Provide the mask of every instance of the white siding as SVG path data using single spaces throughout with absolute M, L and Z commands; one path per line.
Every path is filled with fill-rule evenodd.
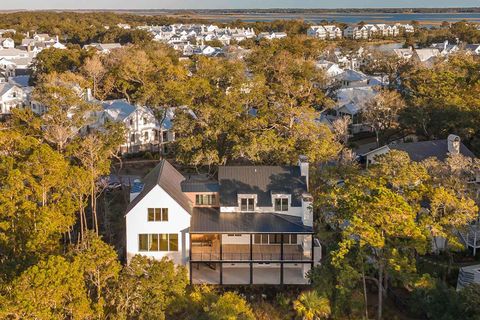
M 127 260 L 130 260 L 135 254 L 140 254 L 157 259 L 161 259 L 165 256 L 170 258 L 177 264 L 186 265 L 189 254 L 189 240 L 190 214 L 183 208 L 166 192 L 161 187 L 157 185 L 126 215 L 126 228 Z M 178 234 L 178 252 L 139 252 L 138 234 L 173 234 Z M 148 222 L 148 208 L 168 208 L 168 222 Z

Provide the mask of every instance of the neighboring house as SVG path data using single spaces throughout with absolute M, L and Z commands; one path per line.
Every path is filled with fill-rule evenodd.
M 476 55 L 479 55 L 480 53 L 480 44 L 468 44 L 465 46 L 465 50 L 468 54 L 469 53 Z
M 375 163 L 375 158 L 379 155 L 387 153 L 391 150 L 396 150 L 403 151 L 408 153 L 412 161 L 420 162 L 428 158 L 433 157 L 443 162 L 450 154 L 461 154 L 468 157 L 474 158 L 475 156 L 460 140 L 458 136 L 452 134 L 446 139 L 440 140 L 399 143 L 386 145 L 359 155 L 359 161 L 367 166 Z
M 90 43 L 92 44 L 84 45 L 84 49 L 94 48 L 98 51 L 103 54 L 108 54 L 112 52 L 110 51 L 117 49 L 122 48 L 122 45 L 119 43 Z
M 325 73 L 329 79 L 331 79 L 335 78 L 344 72 L 345 71 L 341 68 L 340 68 L 338 64 L 325 60 L 321 60 L 316 63 L 316 67 L 325 71 Z
M 326 31 L 326 38 L 329 39 L 337 39 L 342 38 L 342 30 L 338 27 L 334 25 L 327 25 L 323 26 Z
M 329 25 L 321 26 L 323 25 L 320 25 L 316 26 L 311 26 L 307 31 L 307 36 L 315 37 L 321 39 L 321 40 L 342 38 L 342 30 L 338 27 L 334 25 Z
M 412 56 L 412 59 L 426 66 L 433 66 L 436 60 L 440 55 L 440 50 L 436 48 L 428 48 L 424 49 L 415 49 Z
M 272 32 L 270 33 L 266 32 L 262 32 L 256 37 L 259 39 L 266 39 L 270 40 L 277 39 L 281 39 L 287 37 L 287 34 L 284 32 Z
M 319 242 L 313 239 L 313 227 L 312 198 L 308 191 L 308 163 L 301 161 L 298 166 L 219 166 L 217 179 L 200 176 L 183 177 L 167 160 L 162 160 L 143 180 L 144 188 L 135 188 L 126 215 L 126 233 L 127 261 L 137 254 L 158 259 L 168 257 L 177 264 L 189 266 L 191 284 L 201 283 L 230 285 L 253 284 L 308 284 L 307 272 L 321 259 L 321 248 Z
M 9 83 L 3 82 L 5 83 L 0 83 L 0 117 L 4 117 L 11 114 L 11 109 L 17 107 L 23 107 L 26 102 L 26 95 L 24 91 L 19 86 Z
M 440 55 L 445 56 L 459 51 L 461 49 L 455 44 L 449 44 L 449 42 L 450 41 L 446 40 L 442 43 L 435 43 L 431 45 L 431 48 L 439 49 Z
M 316 25 L 318 26 L 310 26 L 307 30 L 307 36 L 312 37 L 319 38 L 317 39 L 325 40 L 327 37 L 327 33 L 326 29 L 322 26 L 320 25 Z
M 340 82 L 343 88 L 349 88 L 362 87 L 369 86 L 382 85 L 382 81 L 376 77 L 367 76 L 362 72 L 350 69 L 346 69 L 335 77 L 336 81 Z
M 121 146 L 121 153 L 133 153 L 143 151 L 159 151 L 162 153 L 168 153 L 168 144 L 174 140 L 174 134 L 171 130 L 172 126 L 173 112 L 171 109 L 167 110 L 166 116 L 161 127 L 150 108 L 142 106 L 134 106 L 123 100 L 102 101 L 103 110 L 97 117 L 99 121 L 91 128 L 97 128 L 101 127 L 108 121 L 124 123 L 126 130 L 125 142 Z
M 410 48 L 402 49 L 394 49 L 393 51 L 396 56 L 401 59 L 405 60 L 409 60 L 411 59 L 413 55 L 413 51 L 412 47 L 408 47 Z
M 11 49 L 15 47 L 15 44 L 13 39 L 9 38 L 0 38 L 0 42 L 2 47 L 6 49 Z
M 480 286 L 480 266 L 478 263 L 477 265 L 473 265 L 469 266 L 461 267 L 459 271 L 456 290 L 458 291 L 466 287 L 471 284 L 479 284 Z

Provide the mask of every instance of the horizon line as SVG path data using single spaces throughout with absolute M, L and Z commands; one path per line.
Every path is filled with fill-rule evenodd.
M 24 11 L 28 11 L 32 12 L 37 11 L 143 11 L 147 10 L 152 11 L 200 11 L 204 10 L 215 11 L 248 10 L 321 10 L 352 10 L 350 9 L 359 10 L 401 10 L 434 9 L 480 9 L 480 5 L 475 7 L 469 6 L 464 7 L 460 6 L 455 7 L 449 6 L 443 7 L 439 7 L 345 7 L 331 8 L 309 7 L 282 7 L 260 8 L 57 8 L 35 9 L 18 8 L 14 9 L 0 9 L 0 13 Z

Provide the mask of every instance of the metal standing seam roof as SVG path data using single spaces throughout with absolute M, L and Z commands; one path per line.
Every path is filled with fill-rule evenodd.
M 218 170 L 218 178 L 220 190 L 220 206 L 238 206 L 238 194 L 257 194 L 257 206 L 262 207 L 272 207 L 272 202 L 271 192 L 274 191 L 292 195 L 291 207 L 300 207 L 302 195 L 307 192 L 306 178 L 301 176 L 300 169 L 298 166 L 220 166 Z
M 426 141 L 403 143 L 393 145 L 389 145 L 389 148 L 393 150 L 398 150 L 407 152 L 410 156 L 411 160 L 419 162 L 431 157 L 434 157 L 443 162 L 448 156 L 448 143 L 446 139 L 442 140 Z M 474 158 L 475 156 L 462 142 L 460 145 L 460 154 L 469 157 Z
M 190 233 L 313 233 L 313 227 L 304 226 L 300 217 L 290 216 L 273 212 L 269 213 L 236 212 L 234 213 L 220 213 L 219 209 L 211 208 L 194 208 L 192 213 Z
M 181 174 L 167 161 L 163 160 L 153 169 L 147 174 L 143 180 L 144 185 L 143 189 L 137 197 L 128 205 L 126 214 L 138 204 L 157 184 L 163 189 L 183 208 L 189 213 L 192 214 L 192 208 L 189 199 L 181 190 L 181 182 L 186 178 Z

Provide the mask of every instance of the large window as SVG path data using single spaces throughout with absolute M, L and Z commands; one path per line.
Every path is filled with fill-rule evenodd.
M 282 234 L 255 234 L 254 237 L 254 244 L 280 244 L 281 240 Z M 283 234 L 283 243 L 286 244 L 297 244 L 297 234 Z
M 178 234 L 139 234 L 139 252 L 148 252 L 169 251 L 178 251 Z
M 148 208 L 148 221 L 168 221 L 168 208 Z
M 241 207 L 240 205 L 240 210 L 243 211 L 254 211 L 254 198 L 241 198 L 240 201 Z
M 274 201 L 274 210 L 277 211 L 288 211 L 288 198 L 275 198 Z
M 212 205 L 216 204 L 216 195 L 214 194 L 207 194 L 201 195 L 203 194 L 197 194 L 196 197 L 196 205 Z

